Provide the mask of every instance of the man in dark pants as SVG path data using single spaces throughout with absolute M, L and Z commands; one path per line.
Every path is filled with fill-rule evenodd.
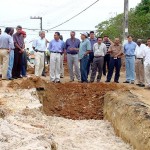
M 104 58 L 104 62 L 103 71 L 103 75 L 106 76 L 107 69 L 108 71 L 109 69 L 110 55 L 111 54 L 106 54 Z M 107 48 L 107 52 L 110 46 L 113 42 L 109 40 L 111 39 L 108 38 L 108 36 L 104 36 L 103 40 L 105 40 L 103 42 L 106 46 Z
M 12 76 L 14 79 L 21 78 L 22 78 L 20 74 L 21 74 L 21 68 L 22 58 L 22 54 L 24 51 L 24 39 L 22 35 L 21 34 L 22 28 L 21 26 L 17 26 L 16 31 L 17 31 L 13 36 L 14 43 L 15 47 L 14 52 L 14 63 L 12 72 Z
M 115 38 L 114 44 L 111 45 L 108 51 L 109 54 L 110 52 L 110 59 L 109 70 L 107 75 L 107 79 L 106 82 L 110 82 L 114 71 L 114 67 L 116 70 L 114 80 L 114 82 L 119 83 L 120 72 L 121 66 L 121 56 L 123 53 L 123 48 L 121 44 L 120 45 L 120 41 L 119 38 Z
M 87 69 L 87 74 L 88 76 L 90 72 L 90 68 L 93 62 L 94 56 L 93 48 L 94 44 L 98 41 L 97 40 L 95 37 L 94 31 L 90 31 L 90 36 L 89 40 L 91 44 L 91 52 L 89 54 L 89 59 Z

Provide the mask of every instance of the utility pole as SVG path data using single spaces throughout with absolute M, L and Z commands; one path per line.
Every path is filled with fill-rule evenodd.
M 124 0 L 124 22 L 123 35 L 124 43 L 126 41 L 128 34 L 128 18 L 129 4 L 129 0 Z
M 43 30 L 42 25 L 43 27 L 42 17 L 37 16 L 39 17 L 32 17 L 31 15 L 30 19 L 39 19 L 40 21 L 40 30 L 42 31 Z

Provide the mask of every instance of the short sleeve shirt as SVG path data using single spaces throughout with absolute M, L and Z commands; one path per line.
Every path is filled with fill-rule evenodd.
M 91 51 L 91 44 L 89 40 L 87 39 L 83 40 L 85 41 L 81 41 L 79 51 L 79 59 L 82 59 L 87 51 Z
M 114 44 L 110 46 L 109 49 L 111 51 L 111 55 L 110 53 L 111 57 L 115 57 L 117 55 L 122 52 L 123 54 L 123 46 L 121 44 L 117 45 Z

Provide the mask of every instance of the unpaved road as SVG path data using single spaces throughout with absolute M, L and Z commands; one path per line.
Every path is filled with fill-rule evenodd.
M 27 89 L 19 89 L 16 87 L 13 89 L 7 87 L 8 83 L 7 81 L 2 81 L 2 87 L 0 87 L 0 109 L 1 113 L 0 122 L 0 149 L 3 150 L 44 150 L 48 149 L 49 150 L 53 147 L 54 149 L 63 150 L 132 150 L 132 147 L 129 145 L 124 143 L 120 138 L 116 137 L 112 127 L 110 123 L 106 121 L 100 120 L 76 120 L 66 119 L 59 117 L 51 116 L 47 116 L 41 113 L 40 109 L 41 105 L 37 97 L 35 88 Z M 15 85 L 16 86 L 23 85 L 19 79 Z M 33 86 L 35 82 L 30 84 Z

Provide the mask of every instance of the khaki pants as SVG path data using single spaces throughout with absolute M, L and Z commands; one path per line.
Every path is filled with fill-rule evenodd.
M 147 87 L 150 87 L 150 64 L 148 64 L 144 66 L 145 72 L 145 83 Z
M 44 68 L 44 51 L 43 53 L 39 52 L 35 52 L 35 75 L 37 76 L 41 76 Z
M 136 79 L 138 84 L 144 84 L 144 64 L 142 59 L 136 59 L 135 64 L 135 65 Z
M 7 50 L 8 49 L 1 49 L 0 52 L 0 62 L 1 64 L 0 65 L 2 69 L 1 71 L 2 75 L 2 79 L 7 79 L 7 73 L 9 61 L 9 54 Z

